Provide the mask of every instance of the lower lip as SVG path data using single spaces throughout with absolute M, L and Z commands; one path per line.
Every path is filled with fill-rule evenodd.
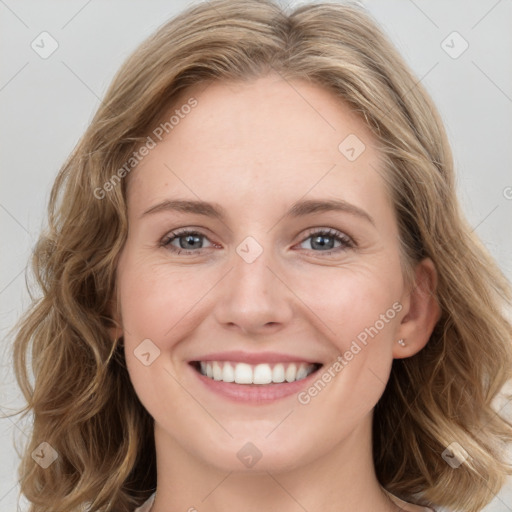
M 319 368 L 305 378 L 298 381 L 260 385 L 248 384 L 227 383 L 222 381 L 217 381 L 201 374 L 191 365 L 189 365 L 191 370 L 202 383 L 211 391 L 232 401 L 257 404 L 269 403 L 282 398 L 299 393 L 305 387 L 309 386 L 317 376 Z

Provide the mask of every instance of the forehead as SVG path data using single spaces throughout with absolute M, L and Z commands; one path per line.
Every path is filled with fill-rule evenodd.
M 246 155 L 248 151 L 263 157 L 266 149 L 271 150 L 273 159 L 280 151 L 294 149 L 300 152 L 316 151 L 337 156 L 339 143 L 344 136 L 357 131 L 358 137 L 368 143 L 372 142 L 372 134 L 359 115 L 340 98 L 319 85 L 302 81 L 287 81 L 275 74 L 246 82 L 226 82 L 218 81 L 192 87 L 183 92 L 166 117 L 170 119 L 174 112 L 184 109 L 188 101 L 193 97 L 198 105 L 181 117 L 171 131 L 174 138 L 184 149 L 194 147 L 198 142 L 211 149 L 241 150 Z
M 194 86 L 183 92 L 170 111 L 164 115 L 160 131 L 150 134 L 157 144 L 130 175 L 129 201 L 147 204 L 147 200 L 162 198 L 171 190 L 188 196 L 195 195 L 204 199 L 237 195 L 247 201 L 255 201 L 259 197 L 288 197 L 290 203 L 307 193 L 356 201 L 364 193 L 370 200 L 383 191 L 383 186 L 378 152 L 375 148 L 375 139 L 366 125 L 355 111 L 333 93 L 317 85 L 302 81 L 286 81 L 275 74 L 248 82 L 215 82 Z M 163 132 L 160 140 L 153 134 Z

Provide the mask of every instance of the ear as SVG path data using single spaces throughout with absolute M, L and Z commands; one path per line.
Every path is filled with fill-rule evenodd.
M 410 357 L 418 352 L 426 345 L 441 314 L 440 308 L 436 298 L 436 293 L 438 278 L 434 264 L 430 258 L 426 258 L 418 263 L 414 271 L 415 280 L 410 289 L 405 292 L 401 302 L 404 307 L 404 313 L 397 331 L 397 339 L 405 340 L 405 347 L 395 342 L 393 348 L 393 358 L 400 358 Z
M 112 325 L 108 329 L 110 339 L 114 342 L 118 339 L 123 335 L 123 331 L 120 311 L 119 306 L 119 302 L 116 296 L 116 292 L 115 291 L 109 303 L 109 310 L 110 316 L 112 320 Z

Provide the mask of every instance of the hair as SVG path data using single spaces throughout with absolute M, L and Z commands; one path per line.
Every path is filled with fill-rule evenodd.
M 404 500 L 469 512 L 481 510 L 497 493 L 512 470 L 503 450 L 512 440 L 512 423 L 495 411 L 495 399 L 512 375 L 512 326 L 506 315 L 512 299 L 510 285 L 464 218 L 456 196 L 452 156 L 442 122 L 431 99 L 382 30 L 361 6 L 336 3 L 305 4 L 289 12 L 270 0 L 213 0 L 192 6 L 162 26 L 127 59 L 114 78 L 91 123 L 56 177 L 48 204 L 48 221 L 33 251 L 32 267 L 39 295 L 17 324 L 13 348 L 16 377 L 28 404 L 19 412 L 33 415 L 33 427 L 19 467 L 21 492 L 31 504 L 30 512 L 77 512 L 87 503 L 91 512 L 132 511 L 156 490 L 156 458 L 152 419 L 137 397 L 125 366 L 122 338 L 112 341 L 112 303 L 116 293 L 116 265 L 127 235 L 126 178 L 98 199 L 98 193 L 120 170 L 180 96 L 192 85 L 217 81 L 249 81 L 275 72 L 286 80 L 304 80 L 327 89 L 361 116 L 377 140 L 399 230 L 404 276 L 411 278 L 414 265 L 428 256 L 439 273 L 435 297 L 442 312 L 426 346 L 414 356 L 393 361 L 390 379 L 373 413 L 373 455 L 377 477 L 384 488 Z M 33 461 L 31 453 L 44 441 L 56 450 L 58 459 L 45 470 Z M 455 470 L 440 455 L 454 441 L 468 453 L 468 458 Z

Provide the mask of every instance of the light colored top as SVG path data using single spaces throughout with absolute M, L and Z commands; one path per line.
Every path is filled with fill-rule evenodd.
M 153 504 L 156 494 L 155 492 L 154 494 L 150 496 L 146 502 L 135 510 L 134 512 L 149 512 L 150 509 Z
M 404 501 L 392 494 L 387 491 L 386 492 L 386 493 L 393 502 L 395 503 L 400 507 L 401 511 L 408 512 L 415 510 L 417 510 L 416 506 L 418 505 L 413 505 Z M 422 507 L 421 510 L 423 512 L 436 512 L 435 510 L 429 507 Z
M 391 494 L 387 493 L 390 497 L 404 512 L 408 512 L 413 510 L 412 506 L 406 502 Z M 149 512 L 151 507 L 153 504 L 156 494 L 155 492 L 154 494 L 150 496 L 146 502 L 133 512 Z M 424 507 L 422 512 L 436 512 L 435 510 L 429 507 Z

